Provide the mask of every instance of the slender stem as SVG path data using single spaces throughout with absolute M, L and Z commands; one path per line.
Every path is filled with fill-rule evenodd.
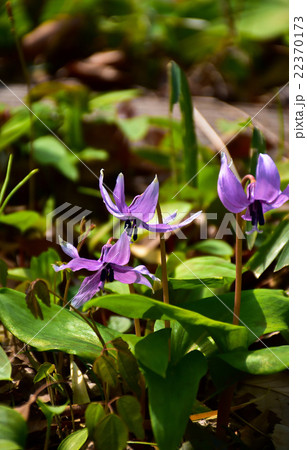
M 10 199 L 20 187 L 30 179 L 34 174 L 38 172 L 39 169 L 34 169 L 19 183 L 15 186 L 15 187 L 8 195 L 2 204 L 0 208 L 0 214 L 2 213 L 6 205 Z
M 0 207 L 3 200 L 5 193 L 9 180 L 11 169 L 13 158 L 13 154 L 10 154 L 8 163 L 7 168 L 5 179 L 1 189 L 0 196 Z
M 235 250 L 236 268 L 236 272 L 235 295 L 234 307 L 233 318 L 233 325 L 239 325 L 239 319 L 241 299 L 242 277 L 242 239 L 240 238 L 242 231 L 242 222 L 241 213 L 236 213 L 236 246 Z
M 102 337 L 96 325 L 95 324 L 93 317 L 91 315 L 92 322 L 77 309 L 70 305 L 70 306 L 73 310 L 76 313 L 91 327 L 96 334 L 102 344 L 103 348 L 105 348 L 105 342 Z
M 141 337 L 141 330 L 140 319 L 136 318 L 134 320 L 135 331 L 135 335 L 139 337 Z M 135 290 L 133 284 L 129 284 L 129 288 L 130 294 L 134 294 L 135 292 Z
M 160 242 L 161 260 L 162 276 L 163 298 L 163 302 L 167 304 L 169 304 L 169 296 L 168 281 L 167 272 L 166 257 L 166 253 L 165 238 L 164 233 L 160 233 Z M 157 206 L 157 208 L 156 206 L 158 218 L 158 222 L 162 224 L 163 222 L 161 210 L 160 206 L 158 201 Z M 165 323 L 165 327 L 170 327 L 170 321 L 166 319 Z

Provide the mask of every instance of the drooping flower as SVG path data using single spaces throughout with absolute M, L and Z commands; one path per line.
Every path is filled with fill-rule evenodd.
M 62 251 L 72 258 L 70 262 L 59 266 L 53 265 L 54 270 L 57 272 L 61 270 L 69 269 L 73 271 L 84 269 L 94 273 L 84 279 L 78 292 L 71 301 L 72 306 L 78 308 L 93 297 L 99 290 L 103 289 L 106 281 L 111 282 L 115 280 L 119 281 L 125 284 L 133 284 L 131 283 L 143 284 L 151 288 L 151 284 L 144 275 L 148 276 L 154 280 L 159 280 L 152 274 L 151 274 L 145 266 L 141 265 L 134 268 L 126 265 L 130 258 L 130 239 L 125 231 L 114 245 L 108 243 L 103 246 L 101 251 L 101 255 L 98 261 L 80 257 L 77 249 L 71 244 L 61 240 Z
M 150 231 L 155 232 L 162 233 L 179 229 L 189 224 L 197 217 L 201 214 L 201 210 L 179 224 L 169 225 L 169 222 L 175 219 L 177 212 L 173 213 L 165 219 L 163 224 L 149 224 L 148 222 L 153 218 L 155 213 L 159 195 L 159 183 L 156 175 L 152 182 L 141 195 L 137 195 L 132 201 L 129 206 L 126 203 L 125 196 L 124 177 L 122 173 L 118 175 L 115 187 L 113 193 L 115 204 L 111 199 L 103 184 L 103 170 L 101 170 L 99 184 L 102 197 L 108 211 L 115 217 L 121 220 L 125 221 L 125 228 L 130 236 L 134 235 L 132 239 L 136 239 L 138 227 L 144 228 Z
M 269 155 L 265 154 L 260 154 L 258 160 L 256 170 L 256 178 L 250 175 L 247 176 L 250 182 L 245 191 L 240 182 L 233 173 L 228 164 L 226 155 L 222 152 L 221 163 L 221 167 L 218 180 L 218 191 L 219 197 L 224 206 L 230 211 L 234 213 L 238 213 L 246 210 L 245 214 L 241 216 L 245 220 L 252 222 L 252 229 L 249 233 L 256 231 L 260 232 L 257 225 L 265 225 L 264 214 L 268 211 L 279 207 L 289 200 L 289 184 L 282 193 L 280 189 L 280 178 L 278 170 L 275 164 Z

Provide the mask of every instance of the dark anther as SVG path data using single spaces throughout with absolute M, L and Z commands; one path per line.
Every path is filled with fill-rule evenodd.
M 112 282 L 114 281 L 114 271 L 110 266 L 108 269 L 108 274 L 107 281 Z
M 260 201 L 258 199 L 255 203 L 257 210 L 257 215 L 258 221 L 260 225 L 264 225 L 265 222 L 263 212 L 262 205 Z
M 138 230 L 137 226 L 134 226 L 133 232 L 133 236 L 132 240 L 135 241 L 137 240 Z
M 100 281 L 102 282 L 105 282 L 107 277 L 107 272 L 106 268 L 104 268 L 101 273 L 100 277 Z

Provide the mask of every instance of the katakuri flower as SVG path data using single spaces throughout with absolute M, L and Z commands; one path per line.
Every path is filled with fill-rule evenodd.
M 155 213 L 159 195 L 159 183 L 156 175 L 152 182 L 141 195 L 137 195 L 132 201 L 129 206 L 126 204 L 125 197 L 124 177 L 122 173 L 118 175 L 115 187 L 113 193 L 115 204 L 111 199 L 103 184 L 103 170 L 101 170 L 99 185 L 102 197 L 108 211 L 115 217 L 121 220 L 125 221 L 125 228 L 129 236 L 133 236 L 134 241 L 137 237 L 137 231 L 138 227 L 144 228 L 150 231 L 155 232 L 162 233 L 179 229 L 189 224 L 197 217 L 201 214 L 201 210 L 179 224 L 169 225 L 169 222 L 175 219 L 177 212 L 173 213 L 165 219 L 163 224 L 149 224 L 148 222 L 153 218 Z
M 252 230 L 246 233 L 251 233 L 255 231 L 259 232 L 258 225 L 265 225 L 264 214 L 268 211 L 279 207 L 289 200 L 289 184 L 282 193 L 280 189 L 280 178 L 278 170 L 275 164 L 269 155 L 265 154 L 260 154 L 258 160 L 256 170 L 256 179 L 251 174 L 244 177 L 242 181 L 245 182 L 249 180 L 250 182 L 245 191 L 241 183 L 236 177 L 228 165 L 226 154 L 222 153 L 221 160 L 221 167 L 218 180 L 218 191 L 219 197 L 224 206 L 230 211 L 234 213 L 239 213 L 246 209 L 245 214 L 241 216 L 245 220 L 252 222 Z
M 60 266 L 52 265 L 56 272 L 67 269 L 74 271 L 85 269 L 94 273 L 84 279 L 78 292 L 71 301 L 72 306 L 78 308 L 93 297 L 99 290 L 103 289 L 106 281 L 111 282 L 115 280 L 125 284 L 133 284 L 131 283 L 143 284 L 151 288 L 151 284 L 144 275 L 148 276 L 155 281 L 159 279 L 152 275 L 144 265 L 140 265 L 134 268 L 126 265 L 130 258 L 130 239 L 125 231 L 114 245 L 108 243 L 103 246 L 101 251 L 101 255 L 98 261 L 80 257 L 77 249 L 71 244 L 61 240 L 60 244 L 64 253 L 73 259 L 68 263 Z

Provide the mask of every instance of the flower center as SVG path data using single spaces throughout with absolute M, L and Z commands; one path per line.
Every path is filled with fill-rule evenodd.
M 114 271 L 112 267 L 111 267 L 108 263 L 102 271 L 100 277 L 100 281 L 103 282 L 107 281 L 108 282 L 113 282 L 114 280 Z
M 138 230 L 137 220 L 136 219 L 130 220 L 129 219 L 125 221 L 125 229 L 129 237 L 132 237 L 132 240 L 136 242 Z
M 255 200 L 249 207 L 249 209 L 251 217 L 252 225 L 253 227 L 257 227 L 258 223 L 260 224 L 258 225 L 264 225 L 265 222 L 264 217 L 261 201 L 257 200 Z

